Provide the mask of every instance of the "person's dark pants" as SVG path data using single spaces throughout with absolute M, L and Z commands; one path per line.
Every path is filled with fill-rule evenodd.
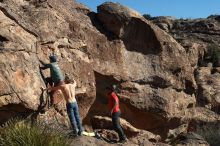
M 67 103 L 66 105 L 68 116 L 70 120 L 71 125 L 73 129 L 74 134 L 77 135 L 77 134 L 81 135 L 81 134 L 83 130 L 83 129 L 79 113 L 79 111 L 78 107 L 77 102 L 72 102 L 74 103 Z
M 48 83 L 51 87 L 54 86 L 55 87 L 59 85 L 60 81 L 56 82 L 53 81 L 51 77 L 48 77 L 44 80 L 46 81 L 46 85 L 48 85 Z M 54 96 L 55 91 L 51 91 L 49 92 L 50 98 L 50 106 L 54 105 L 54 99 L 53 94 Z
M 119 136 L 119 140 L 125 140 L 126 138 L 126 137 L 120 124 L 120 118 L 121 112 L 119 111 L 112 114 L 112 120 L 113 126 L 115 130 L 118 134 Z

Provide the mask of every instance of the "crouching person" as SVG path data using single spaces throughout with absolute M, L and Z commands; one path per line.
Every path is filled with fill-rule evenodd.
M 119 100 L 115 92 L 114 91 L 113 85 L 112 87 L 106 87 L 106 89 L 108 100 L 109 110 L 110 108 L 110 114 L 112 118 L 112 123 L 115 130 L 118 134 L 119 138 L 119 142 L 122 142 L 123 143 L 127 141 L 127 139 L 122 128 L 120 124 L 120 118 L 121 112 L 119 106 Z
M 75 93 L 76 81 L 74 80 L 72 80 L 67 77 L 65 79 L 65 84 L 64 82 L 59 85 L 55 87 L 50 87 L 43 90 L 51 90 L 49 91 L 61 90 L 66 102 L 66 106 L 68 115 L 71 125 L 73 129 L 73 132 L 74 136 L 81 136 L 83 131 L 82 123 L 80 118 L 78 105 L 75 97 Z

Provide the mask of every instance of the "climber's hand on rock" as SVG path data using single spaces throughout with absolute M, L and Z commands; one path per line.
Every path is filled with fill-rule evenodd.
M 40 87 L 42 91 L 45 91 L 46 89 L 42 87 Z

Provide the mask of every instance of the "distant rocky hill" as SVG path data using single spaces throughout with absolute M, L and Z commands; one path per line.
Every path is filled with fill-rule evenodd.
M 191 66 L 195 68 L 194 75 L 195 76 L 198 88 L 197 89 L 197 98 L 198 104 L 204 106 L 206 105 L 214 111 L 219 113 L 219 104 L 218 100 L 219 96 L 218 91 L 219 93 L 219 80 L 218 82 L 219 77 L 218 72 L 219 74 L 220 60 L 220 37 L 219 39 L 220 33 L 220 16 L 216 15 L 212 15 L 205 19 L 185 19 L 187 20 L 179 19 L 174 19 L 167 17 L 161 17 L 155 18 L 151 20 L 161 28 L 173 36 L 185 49 L 188 55 L 189 61 L 190 59 Z
M 48 76 L 50 72 L 39 72 L 40 59 L 48 62 L 48 56 L 55 48 L 55 53 L 58 57 L 61 70 L 77 80 L 77 90 L 82 89 L 83 93 L 77 94 L 77 98 L 85 129 L 90 130 L 105 129 L 103 134 L 107 136 L 114 135 L 108 114 L 109 112 L 104 100 L 104 88 L 111 84 L 116 84 L 121 105 L 123 127 L 130 140 L 127 145 L 155 144 L 160 145 L 166 145 L 159 142 L 179 144 L 184 136 L 188 143 L 209 145 L 205 140 L 192 132 L 198 133 L 198 129 L 207 125 L 219 125 L 220 90 L 219 45 L 219 34 L 220 26 L 219 17 L 214 16 L 207 19 L 185 20 L 179 20 L 167 17 L 159 17 L 152 20 L 147 20 L 137 12 L 119 4 L 109 2 L 98 6 L 98 13 L 93 12 L 86 7 L 72 0 L 0 0 L 0 7 L 0 124 L 6 123 L 10 118 L 21 116 L 58 125 L 68 126 L 68 120 L 66 116 L 64 100 L 54 108 L 48 108 L 47 103 L 48 94 L 42 92 L 40 87 L 45 87 L 43 75 Z M 105 144 L 94 141 L 93 145 L 100 145 Z

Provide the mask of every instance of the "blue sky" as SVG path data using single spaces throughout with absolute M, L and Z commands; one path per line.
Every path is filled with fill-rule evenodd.
M 109 0 L 113 2 L 118 2 L 124 5 L 136 10 L 142 14 L 149 14 L 152 16 L 173 16 L 177 18 L 205 18 L 210 15 L 213 14 L 220 14 L 220 0 Z M 96 12 L 96 7 L 106 1 L 104 0 L 76 0 L 79 2 L 84 4 L 94 11 Z

